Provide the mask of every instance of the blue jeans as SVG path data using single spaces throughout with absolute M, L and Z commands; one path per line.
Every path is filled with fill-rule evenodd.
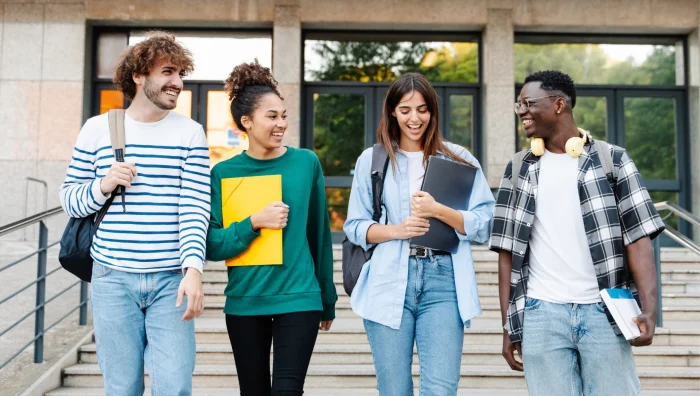
M 91 290 L 91 300 L 98 360 L 104 379 L 105 395 L 129 396 L 142 395 L 144 391 L 144 362 L 148 370 L 152 396 L 190 396 L 192 391 L 192 376 L 195 364 L 195 338 L 193 321 L 182 321 L 187 304 L 186 297 L 180 308 L 175 308 L 179 284 L 183 277 L 180 270 L 142 274 L 122 272 L 94 263 Z
M 615 335 L 604 312 L 602 303 L 586 304 L 556 304 L 532 298 L 526 298 L 522 347 L 525 378 L 529 393 L 533 395 L 544 396 L 617 395 L 640 395 L 640 384 L 636 371 L 630 344 L 624 337 Z
M 371 348 L 377 377 L 377 387 L 381 396 L 402 396 L 413 395 L 413 385 L 412 370 L 414 340 L 417 346 L 418 356 L 420 363 L 420 396 L 443 396 L 456 395 L 459 381 L 464 333 L 464 327 L 458 309 L 451 255 L 439 255 L 426 258 L 409 258 L 408 281 L 400 329 L 395 330 L 372 321 L 364 320 L 364 325 Z

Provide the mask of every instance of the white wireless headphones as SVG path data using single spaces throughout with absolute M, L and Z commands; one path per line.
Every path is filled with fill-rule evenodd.
M 579 157 L 583 151 L 586 143 L 588 139 L 588 132 L 581 128 L 577 128 L 581 134 L 581 137 L 573 137 L 567 140 L 565 147 L 566 152 L 575 158 Z M 536 156 L 540 156 L 544 154 L 545 150 L 544 139 L 537 137 L 532 139 L 531 144 L 531 149 L 532 153 Z

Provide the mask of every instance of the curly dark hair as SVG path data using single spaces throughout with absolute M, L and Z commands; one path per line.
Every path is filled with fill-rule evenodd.
M 278 83 L 274 78 L 270 69 L 260 65 L 256 58 L 255 61 L 250 63 L 243 63 L 236 66 L 225 81 L 225 88 L 231 101 L 231 113 L 236 126 L 242 131 L 246 130 L 241 122 L 243 116 L 251 116 L 253 112 L 258 106 L 261 99 L 264 95 L 272 93 L 283 99 L 277 88 Z
M 136 93 L 136 85 L 132 78 L 134 73 L 147 76 L 157 62 L 166 59 L 181 69 L 183 77 L 194 70 L 194 62 L 191 52 L 177 42 L 175 36 L 171 33 L 163 31 L 154 30 L 148 32 L 145 40 L 126 48 L 121 55 L 114 73 L 113 83 L 129 100 L 133 100 Z
M 526 84 L 530 82 L 541 82 L 540 88 L 548 93 L 552 93 L 560 95 L 567 99 L 570 103 L 572 108 L 574 108 L 576 103 L 576 92 L 573 79 L 568 75 L 562 72 L 554 70 L 537 71 L 529 75 L 525 78 L 524 83 Z

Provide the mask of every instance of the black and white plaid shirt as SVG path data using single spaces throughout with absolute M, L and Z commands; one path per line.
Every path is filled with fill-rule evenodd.
M 578 183 L 581 211 L 589 247 L 598 281 L 599 289 L 610 288 L 629 288 L 638 299 L 637 290 L 627 266 L 625 246 L 647 236 L 653 238 L 663 231 L 664 225 L 656 210 L 632 160 L 623 148 L 610 145 L 614 168 L 613 175 L 605 175 L 598 155 L 596 143 L 590 138 L 579 158 Z M 490 249 L 496 251 L 504 250 L 512 253 L 512 264 L 509 303 L 505 328 L 513 342 L 522 342 L 522 336 L 529 269 L 528 258 L 529 242 L 534 221 L 540 165 L 538 158 L 529 151 L 525 155 L 515 185 L 512 176 L 512 160 L 507 166 L 499 189 L 493 222 L 493 229 L 490 241 Z M 620 332 L 606 307 L 606 314 L 617 335 Z

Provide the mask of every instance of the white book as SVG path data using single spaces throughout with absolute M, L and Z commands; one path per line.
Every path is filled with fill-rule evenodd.
M 631 340 L 637 338 L 641 335 L 639 326 L 631 320 L 642 313 L 630 290 L 619 288 L 607 288 L 600 291 L 601 297 L 624 336 L 626 340 Z

